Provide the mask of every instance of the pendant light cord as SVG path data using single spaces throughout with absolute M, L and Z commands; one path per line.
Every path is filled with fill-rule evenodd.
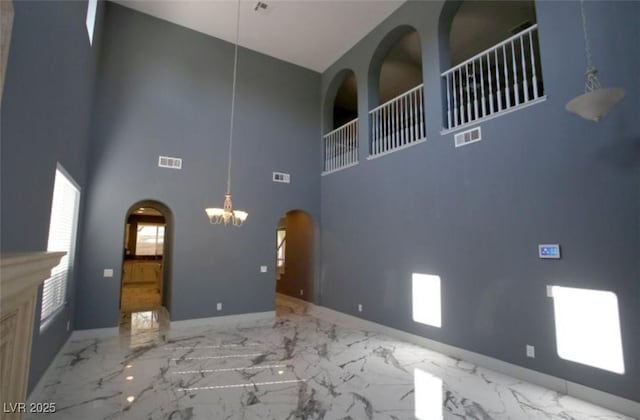
M 592 57 L 589 36 L 588 36 L 586 16 L 584 8 L 584 0 L 580 0 L 580 4 L 582 20 L 583 33 L 584 37 L 585 47 L 585 51 L 587 64 L 587 68 L 589 69 L 593 68 Z
M 234 66 L 233 73 L 232 96 L 231 108 L 230 127 L 229 147 L 227 183 L 227 195 L 231 195 L 231 176 L 232 154 L 234 119 L 235 110 L 236 88 L 237 73 L 238 51 L 239 36 L 240 16 L 240 0 L 238 0 L 237 5 L 236 34 L 234 53 Z

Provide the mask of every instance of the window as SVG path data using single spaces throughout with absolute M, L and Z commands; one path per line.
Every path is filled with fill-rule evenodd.
M 621 374 L 625 372 L 624 365 L 617 297 L 614 293 L 607 291 L 551 286 L 551 292 L 554 302 L 554 308 L 557 348 L 558 355 L 563 359 L 599 368 Z
M 278 229 L 277 232 L 277 267 L 284 267 L 285 261 L 286 234 L 286 230 L 282 229 Z
M 412 292 L 413 320 L 417 322 L 441 328 L 441 304 L 440 277 L 436 275 L 413 273 L 412 283 L 413 282 Z
M 164 225 L 154 224 L 138 224 L 137 233 L 135 254 L 138 256 L 160 256 L 163 254 L 164 232 L 165 228 Z
M 66 300 L 66 293 L 68 278 L 73 268 L 76 235 L 80 194 L 78 186 L 66 172 L 59 163 L 55 175 L 47 251 L 61 251 L 66 252 L 59 265 L 53 268 L 51 272 L 51 277 L 44 281 L 40 329 L 42 330 L 64 305 Z
M 88 6 L 86 20 L 86 26 L 89 38 L 90 44 L 91 46 L 92 44 L 94 32 L 97 7 L 97 0 L 88 0 Z

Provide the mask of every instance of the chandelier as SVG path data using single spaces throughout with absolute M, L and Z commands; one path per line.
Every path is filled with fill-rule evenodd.
M 240 16 L 240 0 L 238 0 L 237 10 L 236 33 L 236 37 L 234 55 L 234 59 L 233 82 L 231 108 L 230 127 L 229 146 L 227 172 L 227 188 L 224 201 L 223 208 L 206 208 L 205 211 L 209 219 L 211 224 L 222 224 L 226 225 L 231 224 L 235 226 L 241 226 L 248 216 L 248 212 L 233 209 L 231 194 L 231 173 L 232 151 L 236 90 L 238 51 Z
M 591 49 L 587 29 L 586 18 L 584 8 L 584 1 L 580 0 L 580 6 L 587 64 L 585 88 L 585 93 L 576 97 L 566 104 L 566 109 L 578 115 L 587 120 L 598 121 L 609 113 L 612 108 L 622 99 L 625 94 L 624 90 L 620 88 L 602 88 L 597 75 L 598 71 L 594 66 L 592 62 Z

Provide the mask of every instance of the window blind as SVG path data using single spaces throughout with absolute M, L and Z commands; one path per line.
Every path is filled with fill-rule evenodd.
M 73 267 L 73 260 L 80 194 L 79 190 L 75 183 L 59 164 L 55 176 L 51 214 L 48 240 L 47 251 L 61 251 L 66 252 L 59 265 L 52 269 L 51 276 L 44 283 L 41 316 L 41 330 L 65 303 L 68 277 Z

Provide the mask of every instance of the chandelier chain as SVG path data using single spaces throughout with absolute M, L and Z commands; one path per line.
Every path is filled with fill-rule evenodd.
M 227 185 L 227 194 L 231 194 L 231 175 L 232 157 L 233 135 L 235 111 L 236 89 L 237 74 L 238 52 L 239 35 L 240 17 L 240 0 L 238 0 L 237 5 L 236 28 L 236 34 L 234 52 L 234 65 L 233 74 L 232 95 L 231 110 L 230 123 L 229 146 L 228 162 Z
M 586 16 L 584 6 L 584 0 L 580 0 L 580 4 L 582 20 L 583 34 L 584 35 L 585 51 L 587 64 L 587 68 L 589 69 L 593 68 L 592 56 L 589 36 L 588 35 Z

